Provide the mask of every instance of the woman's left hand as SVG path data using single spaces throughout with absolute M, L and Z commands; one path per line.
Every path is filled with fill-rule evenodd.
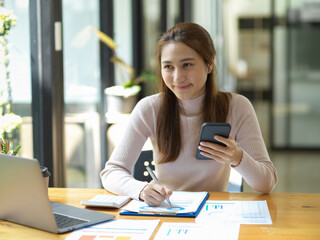
M 217 161 L 221 163 L 225 163 L 230 164 L 234 167 L 240 164 L 241 158 L 242 158 L 243 150 L 240 148 L 231 135 L 230 134 L 228 138 L 225 138 L 217 135 L 213 138 L 218 141 L 225 144 L 227 146 L 222 146 L 218 144 L 210 142 L 200 142 L 200 146 L 198 147 L 202 155 Z

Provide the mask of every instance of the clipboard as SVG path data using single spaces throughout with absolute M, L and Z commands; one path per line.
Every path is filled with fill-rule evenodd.
M 122 215 L 141 216 L 148 216 L 167 217 L 180 217 L 195 218 L 199 213 L 206 201 L 209 196 L 209 194 L 210 193 L 206 192 L 201 202 L 198 206 L 196 210 L 192 212 L 182 213 L 177 212 L 169 210 L 154 211 L 144 210 L 135 211 L 123 210 L 118 214 Z

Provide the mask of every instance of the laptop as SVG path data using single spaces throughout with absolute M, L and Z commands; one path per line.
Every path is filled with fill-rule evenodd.
M 55 202 L 50 202 L 48 196 L 47 187 L 41 173 L 39 164 L 37 160 L 2 154 L 0 154 L 0 219 L 16 223 L 35 228 L 54 233 L 61 233 L 68 232 L 73 230 L 113 219 L 114 215 L 107 214 L 96 211 L 85 209 L 75 207 Z

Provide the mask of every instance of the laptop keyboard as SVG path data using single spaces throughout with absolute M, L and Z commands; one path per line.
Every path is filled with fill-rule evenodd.
M 88 222 L 84 220 L 71 217 L 54 213 L 54 214 L 58 229 L 65 228 L 77 225 Z

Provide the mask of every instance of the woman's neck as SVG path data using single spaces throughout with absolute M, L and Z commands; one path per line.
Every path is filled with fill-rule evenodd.
M 205 94 L 202 94 L 202 95 L 196 98 L 185 100 L 178 100 L 179 103 L 182 111 L 182 114 L 188 116 L 193 116 L 201 114 L 202 109 L 202 105 Z

